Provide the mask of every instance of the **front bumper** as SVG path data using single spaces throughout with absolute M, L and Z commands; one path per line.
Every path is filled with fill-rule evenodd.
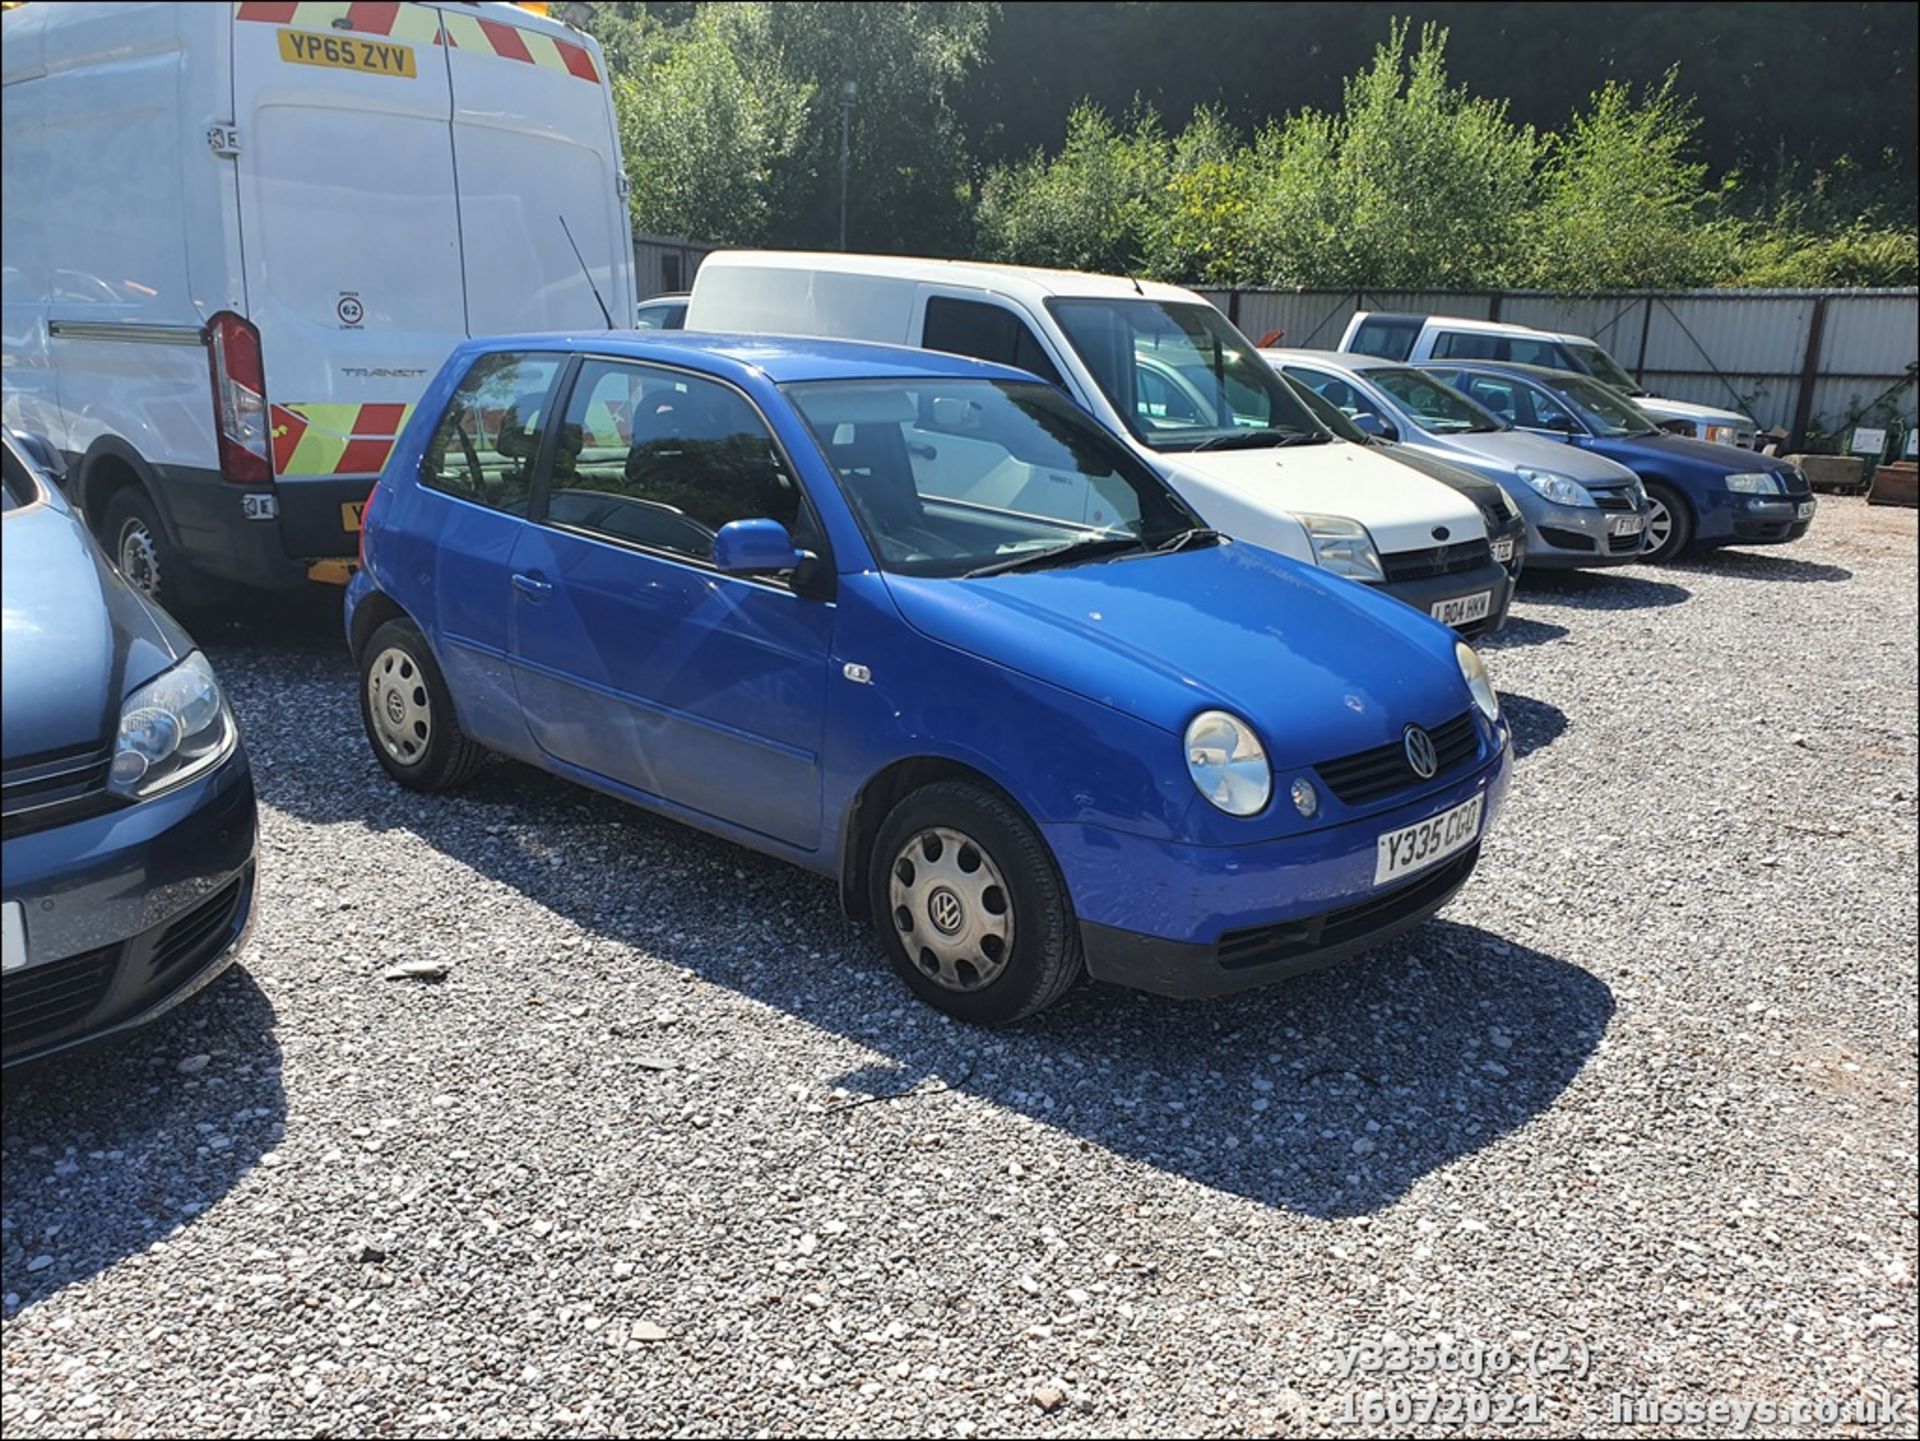
M 1629 538 L 1612 534 L 1613 521 L 1633 512 L 1582 506 L 1576 507 L 1545 504 L 1530 508 L 1527 514 L 1527 564 L 1530 569 L 1600 568 L 1635 563 L 1645 544 L 1645 530 Z
M 1456 625 L 1455 629 L 1463 636 L 1475 636 L 1494 633 L 1504 625 L 1512 597 L 1515 573 L 1496 562 L 1490 561 L 1474 569 L 1415 579 L 1392 581 L 1373 587 L 1431 616 L 1438 603 L 1486 592 L 1490 593 L 1490 608 L 1485 618 Z
M 56 827 L 10 838 L 4 842 L 4 900 L 22 904 L 28 962 L 0 980 L 0 1063 L 11 1067 L 142 1025 L 194 995 L 230 964 L 251 925 L 257 830 L 255 791 L 243 745 L 220 769 L 173 792 Z
M 1810 493 L 1788 498 L 1758 497 L 1718 492 L 1710 494 L 1700 507 L 1694 540 L 1701 545 L 1740 544 L 1781 544 L 1800 539 L 1809 531 L 1813 518 L 1811 508 L 1817 505 Z M 1809 514 L 1802 518 L 1799 514 L 1799 506 L 1809 506 Z
M 1168 996 L 1203 997 L 1258 986 L 1320 968 L 1380 944 L 1430 917 L 1466 882 L 1507 790 L 1512 758 L 1510 736 L 1503 725 L 1491 756 L 1465 775 L 1417 799 L 1368 816 L 1289 838 L 1230 847 L 1192 846 L 1077 825 L 1043 827 L 1073 895 L 1087 968 L 1096 979 Z M 1486 796 L 1480 835 L 1470 847 L 1388 887 L 1374 887 L 1377 838 L 1462 804 L 1477 794 Z

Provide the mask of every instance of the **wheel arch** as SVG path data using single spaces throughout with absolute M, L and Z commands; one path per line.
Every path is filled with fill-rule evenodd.
M 941 781 L 961 780 L 976 784 L 1003 798 L 1033 825 L 1029 810 L 999 782 L 980 769 L 950 757 L 923 755 L 897 759 L 869 778 L 847 806 L 842 818 L 838 879 L 843 912 L 854 921 L 869 919 L 865 878 L 880 825 L 899 802 L 914 791 Z
M 130 488 L 141 492 L 167 532 L 168 542 L 178 545 L 179 536 L 171 511 L 151 466 L 130 443 L 115 435 L 102 435 L 91 444 L 77 465 L 76 500 L 84 520 L 96 536 L 100 536 L 107 509 L 115 495 Z
M 357 664 L 367 642 L 380 626 L 394 619 L 405 619 L 418 626 L 418 621 L 397 602 L 383 591 L 373 589 L 355 605 L 350 624 L 349 639 L 350 653 Z

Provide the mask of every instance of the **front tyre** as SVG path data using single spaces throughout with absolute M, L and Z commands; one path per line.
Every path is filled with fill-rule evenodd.
M 1691 542 L 1694 527 L 1692 513 L 1685 499 L 1674 489 L 1662 483 L 1654 482 L 1645 485 L 1650 507 L 1647 525 L 1647 541 L 1639 559 L 1651 563 L 1665 563 L 1673 560 L 1683 553 Z
M 1005 796 L 974 782 L 948 781 L 928 785 L 904 798 L 881 823 L 869 866 L 869 908 L 896 971 L 921 1000 L 960 1019 L 980 1025 L 1004 1025 L 1039 1012 L 1062 997 L 1080 976 L 1082 961 L 1077 924 L 1054 860 L 1035 828 Z
M 363 724 L 377 760 L 390 776 L 404 786 L 421 791 L 435 791 L 459 785 L 485 760 L 486 750 L 465 737 L 458 724 L 449 690 L 420 629 L 409 619 L 393 619 L 377 628 L 360 653 L 360 695 Z

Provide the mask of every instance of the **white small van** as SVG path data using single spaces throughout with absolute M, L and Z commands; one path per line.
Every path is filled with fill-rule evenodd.
M 74 497 L 129 582 L 174 604 L 203 598 L 209 579 L 267 588 L 303 582 L 313 564 L 354 555 L 361 506 L 414 403 L 453 345 L 472 335 L 627 325 L 637 300 L 622 165 L 605 62 L 591 37 L 514 5 L 241 0 L 238 4 L 29 4 L 4 13 L 4 423 L 45 436 L 68 457 Z
M 1115 277 L 960 261 L 795 252 L 720 251 L 707 256 L 695 279 L 685 321 L 687 330 L 815 336 L 904 344 L 1010 364 L 1060 386 L 1118 436 L 1128 437 L 1212 526 L 1231 535 L 1383 589 L 1471 634 L 1494 628 L 1503 621 L 1513 578 L 1491 555 L 1489 529 L 1504 529 L 1508 516 L 1487 517 L 1458 491 L 1327 431 L 1224 315 L 1198 295 L 1175 286 Z
M 1423 367 L 1430 360 L 1488 360 L 1529 364 L 1586 375 L 1625 394 L 1669 432 L 1712 442 L 1753 449 L 1758 428 L 1752 418 L 1740 412 L 1650 394 L 1612 355 L 1591 338 L 1568 333 L 1544 331 L 1517 324 L 1446 316 L 1360 311 L 1351 319 L 1337 349 Z

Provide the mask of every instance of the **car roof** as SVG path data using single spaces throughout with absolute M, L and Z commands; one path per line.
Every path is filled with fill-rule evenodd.
M 1291 361 L 1309 364 L 1318 364 L 1355 372 L 1381 368 L 1406 369 L 1420 369 L 1426 364 L 1367 355 L 1355 352 L 1279 347 L 1261 349 L 1260 354 L 1269 360 L 1284 363 Z
M 1042 383 L 1033 375 L 1014 368 L 936 351 L 882 343 L 754 334 L 723 334 L 688 331 L 603 331 L 542 333 L 489 337 L 461 346 L 464 355 L 520 350 L 563 351 L 683 366 L 739 381 L 757 373 L 779 385 L 816 380 L 939 377 Z
M 1179 286 L 1129 277 L 968 260 L 797 251 L 725 250 L 709 254 L 701 268 L 761 267 L 846 273 L 976 288 L 1038 300 L 1051 297 L 1144 299 L 1206 304 L 1205 298 Z

